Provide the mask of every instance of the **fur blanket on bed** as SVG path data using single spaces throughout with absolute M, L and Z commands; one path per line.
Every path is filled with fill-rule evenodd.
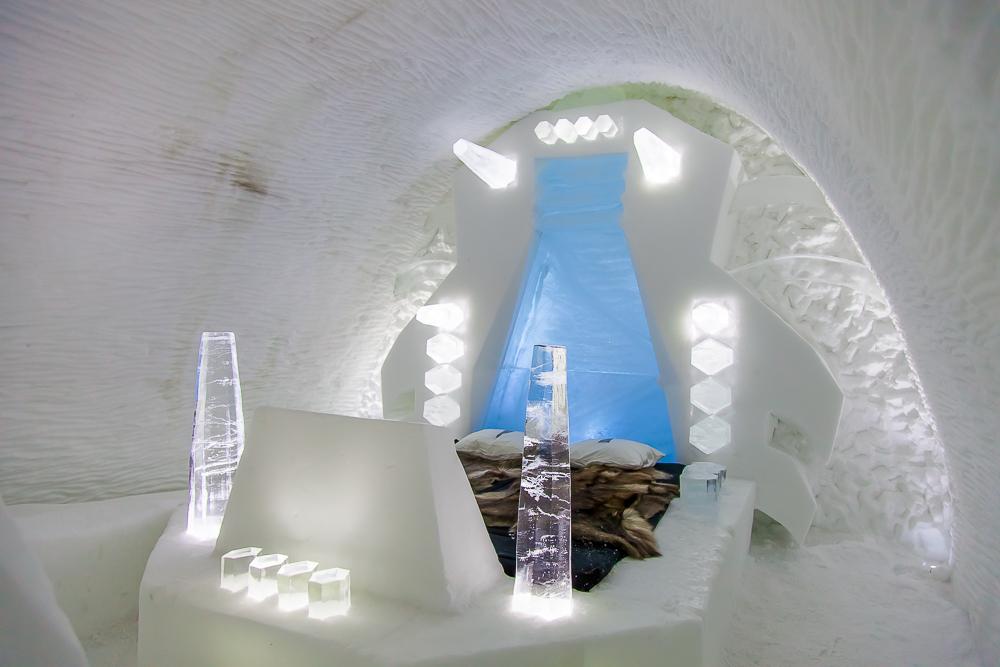
M 572 469 L 572 533 L 574 541 L 578 540 L 609 543 L 620 547 L 630 556 L 638 559 L 661 555 L 649 519 L 665 509 L 679 494 L 678 486 L 672 476 L 653 467 L 631 470 L 595 464 Z M 515 533 L 520 487 L 521 459 L 517 458 L 497 461 L 460 452 L 459 454 L 487 526 L 507 528 L 511 533 Z

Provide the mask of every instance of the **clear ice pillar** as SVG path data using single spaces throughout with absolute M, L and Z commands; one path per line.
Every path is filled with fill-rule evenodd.
M 201 337 L 196 388 L 196 399 L 189 472 L 189 500 L 187 532 L 199 538 L 210 539 L 217 537 L 231 489 L 233 478 L 244 447 L 244 422 L 234 334 L 230 332 L 204 332 Z
M 513 610 L 532 614 L 548 620 L 570 615 L 572 608 L 571 545 L 571 477 L 568 438 L 569 431 L 566 362 L 566 349 L 560 346 L 536 345 L 533 350 L 527 402 L 516 542 L 516 569 L 513 602 Z

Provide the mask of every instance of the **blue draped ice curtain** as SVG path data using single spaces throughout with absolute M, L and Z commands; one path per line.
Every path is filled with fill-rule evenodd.
M 660 386 L 658 366 L 626 237 L 620 223 L 628 155 L 623 153 L 572 158 L 539 159 L 536 164 L 535 238 L 526 276 L 493 391 L 481 427 L 523 430 L 532 351 L 535 344 L 561 345 L 567 347 L 570 431 L 571 443 L 586 439 L 626 438 L 644 442 L 664 451 L 666 460 L 674 460 L 674 447 L 665 394 Z

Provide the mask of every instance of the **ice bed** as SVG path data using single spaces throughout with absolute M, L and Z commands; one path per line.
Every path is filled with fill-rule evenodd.
M 575 593 L 573 616 L 548 623 L 510 610 L 512 582 L 502 574 L 448 432 L 436 427 L 272 409 L 258 409 L 217 545 L 186 535 L 184 510 L 177 510 L 149 559 L 140 592 L 139 664 L 144 666 L 365 665 L 620 665 L 627 654 L 629 665 L 717 665 L 732 598 L 748 546 L 754 501 L 753 483 L 729 479 L 715 514 L 701 514 L 674 501 L 655 530 L 664 555 L 643 561 L 624 560 L 589 593 Z M 348 615 L 322 622 L 279 610 L 273 601 L 257 603 L 219 588 L 219 553 L 250 544 L 331 565 L 344 564 L 352 568 L 352 607 Z M 402 487 L 407 504 L 391 491 Z

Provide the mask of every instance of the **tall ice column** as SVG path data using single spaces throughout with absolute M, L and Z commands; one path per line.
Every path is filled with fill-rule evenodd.
M 560 346 L 536 345 L 533 350 L 531 372 L 528 391 L 516 542 L 516 570 L 513 601 L 514 610 L 552 619 L 569 615 L 572 609 L 571 544 L 571 477 L 568 438 L 569 434 L 566 362 L 566 349 Z
M 196 402 L 190 459 L 189 502 L 187 532 L 200 538 L 217 538 L 232 485 L 233 478 L 244 446 L 244 422 L 234 334 L 230 332 L 204 332 L 201 339 L 196 388 Z

